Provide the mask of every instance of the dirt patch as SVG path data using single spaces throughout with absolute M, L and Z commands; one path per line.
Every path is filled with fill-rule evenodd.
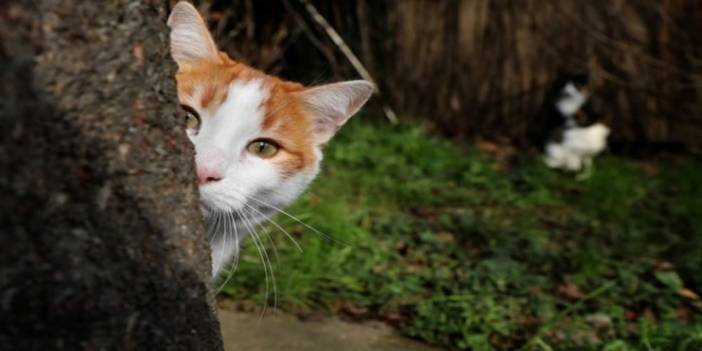
M 420 343 L 402 336 L 389 326 L 378 322 L 370 322 L 361 324 L 345 322 L 335 319 L 329 319 L 310 321 L 301 321 L 293 316 L 279 313 L 267 312 L 265 316 L 220 309 L 218 313 L 220 319 L 223 337 L 226 350 L 270 351 L 275 350 L 298 351 L 434 351 L 441 350 Z

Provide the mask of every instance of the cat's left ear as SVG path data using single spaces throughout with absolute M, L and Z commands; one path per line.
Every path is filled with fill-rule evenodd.
M 168 19 L 167 23 L 171 30 L 170 37 L 171 53 L 173 58 L 181 69 L 186 66 L 198 63 L 202 61 L 219 59 L 219 54 L 214 41 L 204 21 L 194 6 L 189 3 L 184 1 L 180 1 L 174 7 Z
M 365 104 L 375 90 L 374 84 L 364 80 L 356 80 L 324 85 L 310 88 L 301 92 L 303 101 L 307 105 L 314 117 L 312 131 L 315 136 L 315 140 L 317 144 L 323 144 L 330 140 L 339 128 Z

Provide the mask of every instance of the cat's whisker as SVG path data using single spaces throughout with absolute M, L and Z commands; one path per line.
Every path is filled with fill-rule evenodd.
M 223 241 L 223 246 L 228 248 L 227 243 L 227 242 L 230 236 L 232 229 L 233 225 L 235 227 L 236 225 L 233 218 L 230 213 L 225 213 L 225 218 L 227 219 L 225 222 L 226 224 Z M 222 255 L 226 258 L 226 253 Z
M 326 240 L 345 246 L 349 246 L 351 245 L 341 240 L 329 235 L 324 233 L 310 225 L 293 215 L 282 209 L 265 202 L 252 196 L 249 196 L 248 199 L 255 201 L 264 206 L 266 206 L 288 217 L 316 233 Z
M 238 230 L 238 226 L 234 225 L 235 233 L 235 250 L 237 250 L 237 252 L 234 263 L 232 273 L 238 269 L 239 263 L 240 262 L 238 253 L 240 246 L 240 238 Z
M 207 220 L 206 233 L 208 240 L 209 244 L 212 245 L 213 243 L 212 237 L 216 232 L 217 220 L 216 216 L 211 218 L 213 219 L 208 218 Z
M 222 228 L 221 235 L 223 235 L 221 244 L 223 247 L 227 247 L 227 239 L 230 233 L 230 227 L 231 225 L 229 216 L 227 216 L 227 213 L 221 212 L 220 214 L 222 217 Z M 223 249 L 218 256 L 217 261 L 220 262 L 226 257 Z M 227 282 L 228 278 L 218 287 L 217 292 L 218 293 L 223 289 Z
M 229 235 L 229 229 L 228 222 L 229 218 L 227 217 L 225 213 L 222 213 L 223 219 L 223 230 L 220 232 L 223 237 L 222 236 L 222 241 L 221 245 L 226 248 L 227 242 L 227 238 Z M 223 289 L 227 282 L 228 278 L 217 288 L 216 292 L 218 293 Z M 217 262 L 222 261 L 225 255 L 223 250 L 221 250 L 219 256 L 218 254 Z
M 211 243 L 215 242 L 218 240 L 217 236 L 224 232 L 223 236 L 226 235 L 226 225 L 223 214 L 218 211 L 214 212 L 215 216 L 213 228 L 212 232 L 208 233 L 208 237 Z M 224 253 L 220 252 L 215 260 L 221 260 L 223 254 Z
M 221 227 L 219 232 L 219 236 L 220 235 L 224 237 L 219 237 L 215 240 L 221 240 L 225 239 L 228 234 L 228 218 L 227 218 L 225 213 L 220 212 L 218 215 L 220 218 Z M 220 262 L 225 258 L 225 254 L 223 250 L 218 253 L 218 262 Z
M 267 260 L 271 278 L 271 283 L 273 295 L 273 309 L 275 310 L 277 307 L 277 285 L 274 272 L 272 263 L 269 256 L 262 239 L 260 237 L 259 233 L 255 229 L 253 225 L 248 217 L 244 211 L 241 211 L 242 219 L 244 223 L 248 228 L 254 240 L 258 240 L 261 246 L 263 253 Z M 275 256 L 276 254 L 276 260 L 279 260 L 277 250 L 273 244 Z M 269 297 L 267 293 L 266 298 L 266 304 Z M 265 267 L 265 261 L 264 263 L 264 269 Z M 265 313 L 265 309 L 263 312 Z
M 260 233 L 256 230 L 254 222 L 249 215 L 255 215 L 254 210 L 260 215 L 263 214 L 252 206 L 245 204 L 244 208 L 240 210 L 234 210 L 233 213 L 227 213 L 231 216 L 231 223 L 236 223 L 237 218 L 247 230 L 247 233 L 251 236 L 258 251 L 264 268 L 266 286 L 265 301 L 266 302 L 262 311 L 262 317 L 268 308 L 268 303 L 272 292 L 274 303 L 274 309 L 277 308 L 277 284 L 272 263 L 263 239 L 260 237 Z M 274 253 L 277 263 L 279 260 L 277 249 L 269 235 L 268 237 L 273 245 Z M 240 195 L 240 198 L 247 198 L 235 189 L 231 189 L 232 192 Z M 228 194 L 223 194 L 219 197 L 225 201 L 230 197 Z M 220 289 L 223 287 L 230 278 L 228 277 Z M 253 211 L 250 213 L 245 211 L 247 208 Z M 236 254 L 237 264 L 240 257 Z M 238 227 L 234 224 L 235 231 Z M 234 271 L 231 269 L 229 275 Z M 267 218 L 264 214 L 262 217 Z M 238 248 L 238 240 L 237 245 Z
M 304 251 L 301 246 L 294 238 L 291 234 L 269 216 L 255 207 L 245 202 L 243 204 L 245 208 L 247 208 L 255 212 L 259 216 L 266 220 L 272 224 L 278 229 L 283 232 L 300 252 L 303 253 Z M 248 201 L 252 199 L 252 197 L 248 196 L 237 190 L 232 188 L 231 191 L 236 193 L 243 198 Z
M 273 275 L 272 267 L 269 267 L 269 262 L 267 258 L 267 253 L 266 253 L 262 243 L 260 243 L 259 239 L 256 233 L 252 231 L 251 235 L 253 242 L 259 253 L 262 262 L 264 267 L 265 281 L 265 295 L 264 306 L 260 318 L 263 318 L 267 310 L 268 305 L 268 301 L 270 297 L 271 291 L 271 284 L 276 285 L 274 279 L 270 277 L 275 275 Z M 269 275 L 269 269 L 271 270 Z M 273 282 L 271 283 L 271 279 Z
M 300 253 L 304 252 L 301 246 L 294 238 L 290 233 L 281 226 L 269 216 L 266 215 L 251 205 L 245 204 L 245 206 L 253 211 L 255 211 L 259 215 L 272 224 L 286 235 L 287 237 L 294 245 L 299 251 Z
M 266 227 L 264 226 L 265 227 L 261 227 L 260 226 L 261 230 L 256 230 L 259 235 L 263 234 L 267 238 L 271 245 L 273 249 L 274 256 L 276 261 L 276 265 L 280 263 L 277 247 L 272 237 Z M 249 227 L 253 232 L 255 227 L 255 226 L 250 218 L 248 218 Z M 255 209 L 250 207 L 247 208 L 255 211 Z M 256 213 L 250 212 L 248 213 L 251 214 L 256 215 Z M 247 210 L 246 206 L 242 211 Z
M 236 256 L 234 264 L 229 267 L 228 271 L 227 276 L 217 290 L 217 294 L 224 288 L 229 281 L 233 275 L 233 273 L 237 270 L 239 262 L 239 258 L 237 254 Z M 230 228 L 234 228 L 234 247 L 238 250 L 239 243 L 238 229 L 233 216 L 231 213 L 227 213 L 224 217 L 230 220 Z M 226 248 L 226 238 L 232 233 L 228 233 L 225 229 L 225 242 L 224 244 Z

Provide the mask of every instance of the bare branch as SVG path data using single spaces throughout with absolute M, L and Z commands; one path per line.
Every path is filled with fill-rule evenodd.
M 332 41 L 342 53 L 346 57 L 357 72 L 362 78 L 373 83 L 376 87 L 376 95 L 380 97 L 381 95 L 378 85 L 369 72 L 338 33 L 308 0 L 299 0 L 313 20 L 322 27 Z M 397 124 L 398 120 L 396 115 L 392 109 L 387 103 L 383 102 L 383 109 L 387 119 L 393 124 Z

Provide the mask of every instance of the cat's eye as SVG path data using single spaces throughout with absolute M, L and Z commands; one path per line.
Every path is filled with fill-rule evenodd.
M 193 130 L 198 130 L 200 126 L 201 121 L 199 115 L 194 109 L 189 106 L 185 105 L 181 105 L 186 114 L 185 115 L 186 129 Z
M 247 150 L 251 153 L 259 157 L 264 158 L 270 158 L 276 155 L 279 150 L 279 146 L 273 142 L 268 140 L 262 139 L 258 139 L 253 141 L 247 146 Z

